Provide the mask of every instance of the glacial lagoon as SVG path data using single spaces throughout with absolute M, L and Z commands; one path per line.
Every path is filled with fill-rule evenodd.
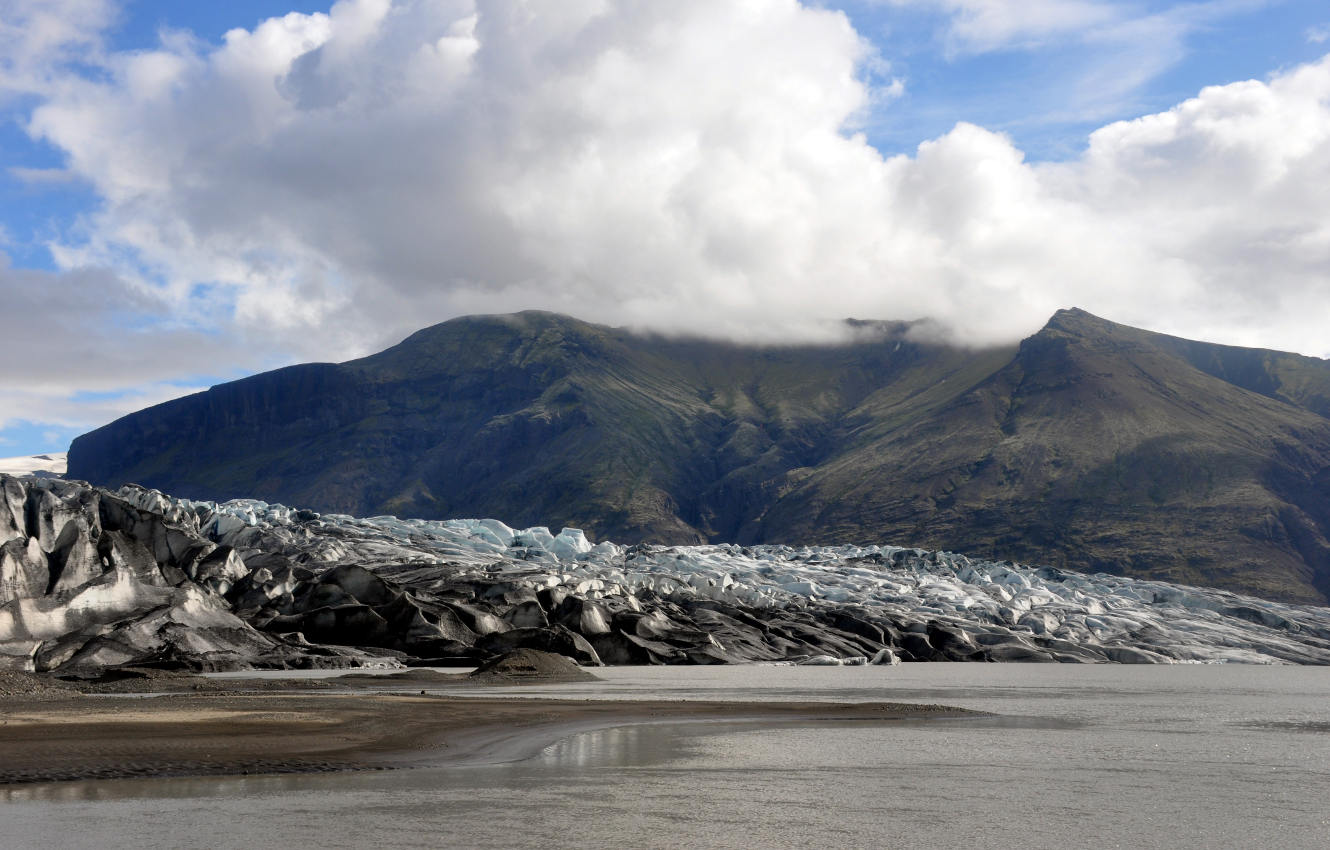
M 936 702 L 993 712 L 993 717 L 908 722 L 892 725 L 755 726 L 744 722 L 634 725 L 509 741 L 486 758 L 465 765 L 338 775 L 104 781 L 25 786 L 2 792 L 3 847 L 21 848 L 489 847 L 780 848 L 852 847 L 953 848 L 967 847 L 1322 848 L 1330 846 L 1330 668 L 1218 665 L 1177 666 L 913 664 L 893 668 L 745 666 L 605 668 L 602 683 L 486 689 L 484 695 L 699 699 Z

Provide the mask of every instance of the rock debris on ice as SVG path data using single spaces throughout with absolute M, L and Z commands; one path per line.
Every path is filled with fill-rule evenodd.
M 81 671 L 134 663 L 211 668 L 475 663 L 520 648 L 560 653 L 582 664 L 784 662 L 828 665 L 893 664 L 903 661 L 973 661 L 1330 663 L 1330 609 L 1280 604 L 1223 591 L 1056 570 L 894 546 L 623 546 L 589 541 L 579 529 L 515 528 L 493 519 L 433 521 L 324 514 L 244 499 L 220 504 L 182 500 L 131 485 L 114 494 L 72 481 L 0 477 L 0 667 Z

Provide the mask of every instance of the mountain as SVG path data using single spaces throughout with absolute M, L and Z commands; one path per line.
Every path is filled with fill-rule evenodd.
M 857 341 L 846 345 L 761 347 L 645 336 L 540 312 L 456 319 L 421 331 L 391 349 L 354 362 L 295 366 L 247 378 L 132 414 L 73 441 L 68 475 L 111 487 L 132 481 L 186 498 L 252 497 L 330 512 L 425 517 L 495 516 L 513 524 L 570 526 L 622 542 L 889 543 L 955 550 L 976 556 L 1216 586 L 1287 601 L 1326 604 L 1330 589 L 1330 362 L 1290 354 L 1193 342 L 1120 325 L 1069 309 L 1017 346 L 974 351 L 932 344 L 899 323 L 853 323 Z

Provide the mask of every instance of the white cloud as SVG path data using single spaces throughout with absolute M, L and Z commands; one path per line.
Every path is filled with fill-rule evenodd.
M 937 16 L 939 42 L 947 57 L 957 62 L 996 52 L 1028 52 L 1039 56 L 1040 69 L 1012 96 L 1048 104 L 1037 116 L 1025 108 L 1022 124 L 1084 123 L 1107 120 L 1142 111 L 1141 98 L 1149 83 L 1186 59 L 1191 38 L 1222 20 L 1253 11 L 1284 0 L 1175 0 L 1163 3 L 1123 2 L 1116 0 L 856 0 L 860 3 L 928 11 Z
M 83 222 L 84 236 L 53 247 L 64 266 L 115 268 L 121 289 L 184 326 L 154 352 L 214 338 L 188 327 L 220 329 L 208 356 L 236 355 L 238 338 L 276 340 L 304 358 L 343 359 L 394 341 L 416 327 L 463 313 L 548 308 L 606 322 L 758 338 L 826 334 L 826 321 L 844 317 L 937 318 L 964 342 L 985 343 L 1029 334 L 1058 307 L 1081 306 L 1112 318 L 1183 334 L 1325 354 L 1330 198 L 1317 189 L 1330 183 L 1330 62 L 1316 63 L 1273 78 L 1210 89 L 1169 112 L 1103 128 L 1080 160 L 1031 166 L 1007 137 L 964 123 L 908 156 L 884 158 L 851 130 L 874 101 L 860 71 L 878 58 L 841 15 L 783 0 L 514 3 L 453 0 L 396 4 L 341 2 L 327 15 L 291 15 L 232 33 L 215 49 L 178 38 L 157 51 L 107 56 L 104 80 L 65 74 L 32 116 L 30 131 L 67 152 L 68 170 L 94 187 L 105 204 Z M 118 362 L 61 361 L 129 375 L 138 355 L 126 352 Z M 1101 3 L 1049 4 L 1040 7 L 1093 16 Z M 1070 17 L 1019 26 L 1070 26 Z
M 949 37 L 953 49 L 969 52 L 982 52 L 1013 47 L 1031 47 L 1052 38 L 1081 33 L 1121 23 L 1129 18 L 1134 10 L 1128 5 L 1097 0 L 960 0 L 877 0 L 894 6 L 910 6 L 935 9 L 946 14 L 950 18 Z
M 1310 43 L 1321 44 L 1330 39 L 1330 24 L 1309 28 L 1306 34 L 1307 39 Z
M 1153 63 L 1176 61 L 1180 39 L 1194 29 L 1221 18 L 1258 9 L 1282 0 L 1197 0 L 1193 2 L 1174 2 L 1162 5 L 1116 0 L 865 0 L 870 3 L 935 10 L 947 19 L 946 39 L 951 50 L 963 53 L 981 53 L 998 50 L 1039 48 L 1050 44 L 1115 43 L 1125 47 L 1150 47 L 1167 55 L 1154 58 Z
M 0 95 L 17 92 L 48 91 L 59 82 L 51 73 L 70 60 L 94 65 L 102 55 L 102 33 L 116 18 L 116 9 L 112 0 L 5 0 L 0 13 Z
M 0 430 L 26 423 L 37 423 L 44 427 L 41 437 L 48 450 L 64 450 L 61 433 L 53 428 L 74 429 L 75 433 L 92 429 L 135 411 L 207 389 L 207 387 L 170 382 L 145 384 L 104 396 L 84 397 L 65 388 L 17 389 L 8 386 L 0 387 L 0 409 L 6 413 L 0 416 Z M 0 439 L 0 443 L 14 443 L 13 439 Z
M 1153 323 L 1201 336 L 1217 336 L 1244 344 L 1293 349 L 1324 355 L 1330 352 L 1321 329 L 1330 304 L 1330 205 L 1320 189 L 1330 177 L 1330 61 L 1329 57 L 1262 82 L 1250 81 L 1208 88 L 1171 111 L 1111 125 L 1093 133 L 1085 158 L 1050 181 L 1061 192 L 1122 230 L 1123 238 L 1180 277 L 1129 312 L 1143 320 L 1154 307 L 1161 315 Z
M 239 331 L 220 322 L 214 329 L 224 333 L 174 326 L 164 304 L 153 296 L 103 270 L 81 269 L 58 273 L 11 268 L 0 253 L 0 291 L 3 295 L 0 330 L 7 354 L 0 362 L 0 430 L 22 421 L 90 428 L 137 409 L 200 389 L 180 379 L 200 375 L 230 376 L 243 369 L 261 367 L 272 354 L 246 346 Z
M 59 168 L 44 168 L 12 167 L 8 169 L 9 174 L 18 180 L 31 185 L 55 185 L 72 183 L 78 180 L 77 175 L 65 169 Z

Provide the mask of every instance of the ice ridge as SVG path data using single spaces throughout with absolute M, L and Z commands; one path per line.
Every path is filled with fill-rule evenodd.
M 674 546 L 592 544 L 579 529 L 513 528 L 495 519 L 424 520 L 323 514 L 252 500 L 217 503 L 176 499 L 145 488 L 126 487 L 117 494 L 130 503 L 192 527 L 211 541 L 234 548 L 242 559 L 277 553 L 315 572 L 350 563 L 411 586 L 461 582 L 516 583 L 535 589 L 557 589 L 612 612 L 650 600 L 663 600 L 676 615 L 696 618 L 698 610 L 757 612 L 823 622 L 847 615 L 881 630 L 884 646 L 907 658 L 1162 662 L 1330 663 L 1330 609 L 1279 603 L 1219 590 L 971 558 L 958 554 L 887 545 L 857 546 L 714 545 Z

